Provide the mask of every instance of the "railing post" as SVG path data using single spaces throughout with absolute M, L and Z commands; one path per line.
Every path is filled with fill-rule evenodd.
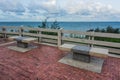
M 42 39 L 41 41 L 41 29 L 40 28 L 38 32 L 39 36 L 38 41 L 39 42 L 41 43 Z
M 94 32 L 93 30 L 91 38 L 92 42 L 91 47 L 95 46 L 94 45 L 93 43 L 94 41 Z
M 24 30 L 22 26 L 21 28 L 21 36 L 25 36 L 23 34 Z
M 58 30 L 58 47 L 62 45 L 62 28 Z
M 19 29 L 19 36 L 23 36 L 23 30 L 24 32 L 23 28 L 23 25 L 21 25 Z
M 19 26 L 19 36 L 22 36 L 21 26 L 20 28 Z
M 2 27 L 3 38 L 7 38 L 6 29 L 5 27 Z
M 89 34 L 88 40 L 91 40 L 91 36 Z M 91 47 L 91 43 L 88 43 L 88 46 Z

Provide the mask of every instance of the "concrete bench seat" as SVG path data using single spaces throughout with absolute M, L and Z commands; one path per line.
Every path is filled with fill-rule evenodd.
M 71 51 L 72 51 L 73 55 L 73 59 L 85 62 L 89 63 L 91 59 L 91 57 L 89 53 L 90 49 L 90 47 L 84 46 L 77 46 L 73 47 Z
M 36 38 L 27 37 L 17 36 L 13 36 L 8 38 L 9 40 L 13 40 L 17 41 L 17 46 L 20 47 L 24 48 L 28 48 L 29 44 L 30 43 L 38 39 Z
M 27 37 L 16 36 L 12 36 L 7 39 L 12 40 L 20 41 L 19 40 L 22 42 L 29 43 L 34 41 L 38 39 L 37 38 Z
M 90 47 L 89 53 L 91 57 L 92 56 L 104 58 L 108 57 L 108 51 L 109 53 L 108 49 L 100 48 L 98 48 Z M 74 47 L 79 45 L 69 44 L 64 44 L 60 46 L 59 49 L 66 51 L 72 51 L 73 46 Z M 86 47 L 87 47 L 87 46 L 86 45 Z

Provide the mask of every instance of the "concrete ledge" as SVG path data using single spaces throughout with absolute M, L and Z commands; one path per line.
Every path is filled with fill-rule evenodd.
M 71 44 L 64 44 L 60 46 L 59 49 L 66 51 L 71 51 L 72 48 L 76 46 L 77 45 Z
M 19 36 L 12 36 L 7 39 L 9 40 L 14 40 L 16 38 L 21 37 Z
M 93 46 L 90 50 L 90 55 L 93 56 L 97 57 L 101 57 L 105 58 L 108 57 L 108 51 L 109 53 L 108 49 L 98 48 L 93 48 Z
M 29 43 L 37 40 L 37 38 L 33 38 L 29 37 L 27 38 L 22 40 L 22 42 Z
M 120 55 L 118 54 L 111 54 L 110 52 L 109 56 L 112 57 L 116 58 L 120 58 Z
M 101 48 L 97 48 L 91 47 L 89 51 L 90 55 L 92 56 L 105 58 L 108 57 L 108 51 L 109 53 L 108 49 Z M 60 46 L 59 49 L 66 51 L 71 51 L 73 47 L 78 46 L 80 45 L 68 44 L 64 44 Z

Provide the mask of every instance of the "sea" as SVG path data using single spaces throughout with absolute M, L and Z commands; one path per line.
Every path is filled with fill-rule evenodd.
M 102 29 L 108 27 L 108 26 L 112 26 L 114 28 L 119 28 L 120 30 L 120 22 L 58 22 L 58 25 L 62 28 L 66 30 L 73 30 L 82 31 L 86 31 L 90 29 L 94 29 L 98 28 Z M 3 26 L 7 26 L 7 27 L 11 26 L 22 27 L 20 26 L 25 27 L 31 27 L 35 28 L 41 25 L 42 22 L 0 22 L 0 27 Z M 47 25 L 48 27 L 52 25 L 51 24 L 54 22 L 47 22 Z

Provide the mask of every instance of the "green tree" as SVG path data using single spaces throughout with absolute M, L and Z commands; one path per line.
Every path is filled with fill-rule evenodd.
M 87 32 L 91 32 L 95 30 L 94 29 L 91 29 L 87 30 Z
M 41 27 L 40 25 L 37 27 L 41 28 L 45 28 L 56 29 L 60 29 L 59 23 L 55 20 L 51 25 L 50 28 L 47 24 L 47 17 L 42 23 Z M 55 32 L 47 32 L 49 31 L 45 32 L 47 31 L 42 31 L 42 34 L 53 35 L 57 35 L 57 33 Z M 32 30 L 32 32 L 33 32 L 33 31 Z
M 101 32 L 106 32 L 106 30 L 105 29 L 101 29 L 100 33 Z
M 44 21 L 42 21 L 41 25 L 42 23 L 41 27 L 40 25 L 37 27 L 42 28 L 47 28 L 48 27 L 47 24 L 47 17 Z
M 120 29 L 118 28 L 117 27 L 114 31 L 114 33 L 120 33 Z
M 60 29 L 60 28 L 59 24 L 56 20 L 52 23 L 50 28 L 53 29 Z
M 114 30 L 110 25 L 106 28 L 106 32 L 109 33 L 113 33 L 114 31 Z
M 97 28 L 93 31 L 98 32 L 100 32 L 100 30 L 101 29 Z
M 101 29 L 97 28 L 93 31 L 98 32 L 113 33 L 120 33 L 120 29 L 118 28 L 114 28 L 111 26 L 109 26 L 106 28 Z M 120 39 L 111 38 L 103 37 L 94 37 L 95 40 L 105 41 L 112 42 L 120 42 Z M 88 31 L 92 31 L 91 28 L 90 30 L 86 30 Z
M 120 29 L 118 28 L 113 28 L 113 27 L 109 25 L 107 28 L 103 28 L 103 29 L 96 28 L 94 31 L 94 29 L 90 29 L 86 31 L 88 32 L 92 32 L 90 31 L 99 32 L 112 33 L 120 33 Z

